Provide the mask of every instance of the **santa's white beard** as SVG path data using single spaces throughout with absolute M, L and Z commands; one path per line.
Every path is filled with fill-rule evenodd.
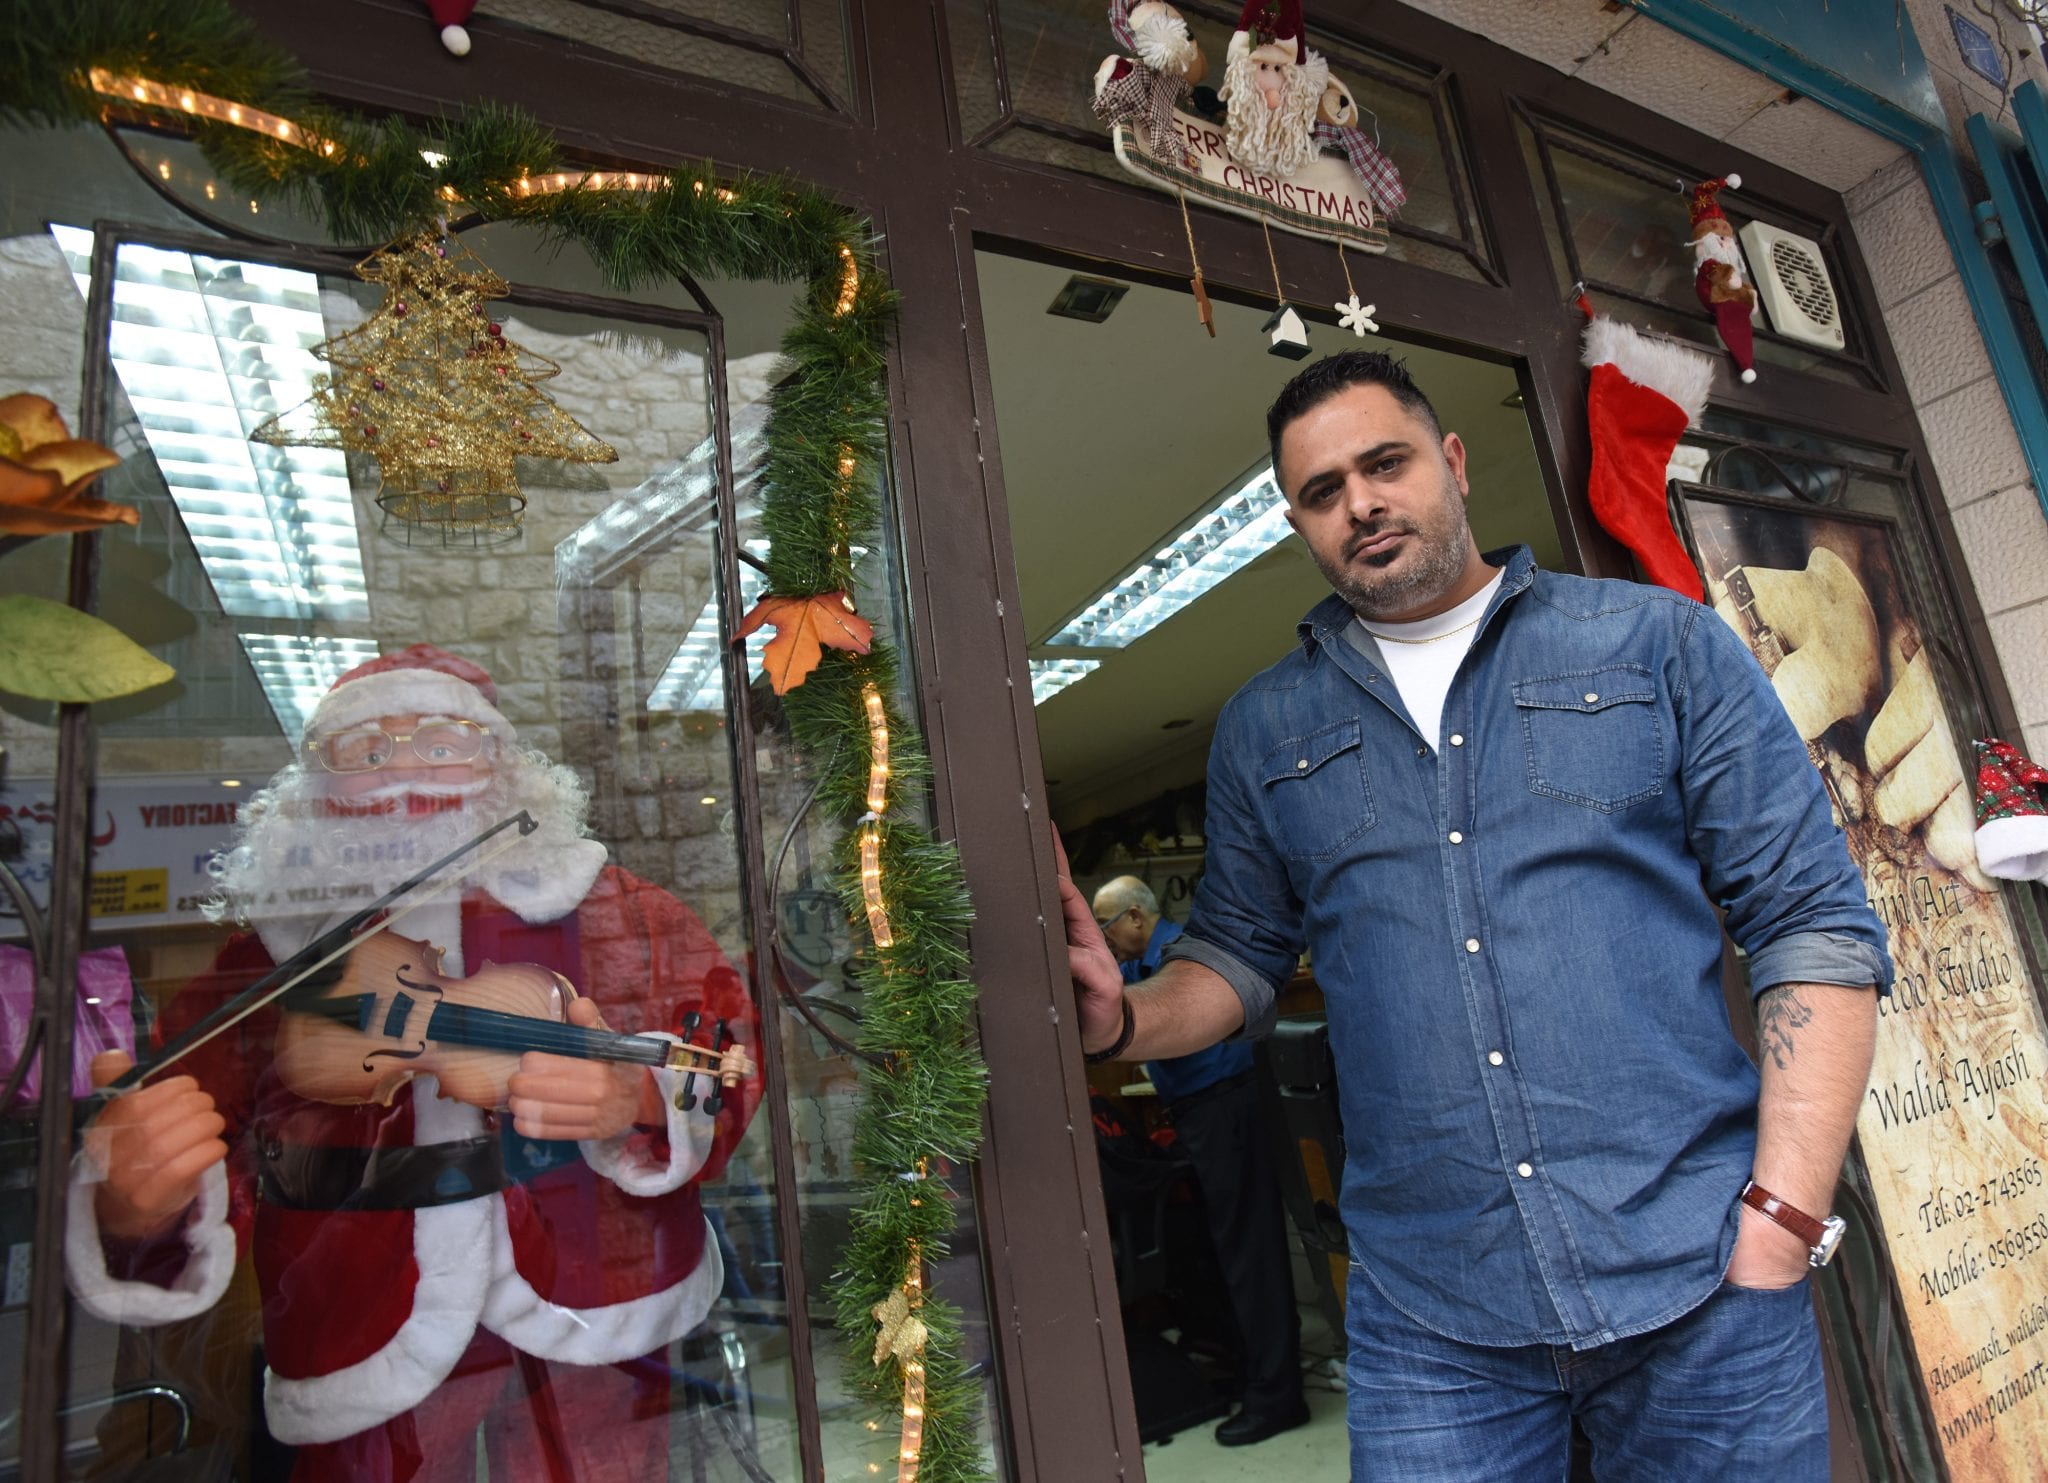
M 1710 262 L 1722 263 L 1732 269 L 1730 284 L 1738 286 L 1744 282 L 1741 256 L 1737 242 L 1732 238 L 1708 231 L 1693 242 L 1696 269 Z
M 267 942 L 307 941 L 335 919 L 359 910 L 487 829 L 523 809 L 541 826 L 523 838 L 509 830 L 480 848 L 484 854 L 514 837 L 518 842 L 480 868 L 456 866 L 464 885 L 513 904 L 542 890 L 564 847 L 586 837 L 587 792 L 575 772 L 529 751 L 502 750 L 488 779 L 464 785 L 413 783 L 382 787 L 346 800 L 334 798 L 329 774 L 296 762 L 289 765 L 246 807 L 236 844 L 216 857 L 211 867 L 219 888 L 209 915 L 261 927 Z
M 1256 64 L 1248 51 L 1233 48 L 1225 68 L 1225 84 L 1220 95 L 1228 102 L 1227 141 L 1230 154 L 1240 165 L 1284 179 L 1296 175 L 1316 157 L 1319 149 L 1313 137 L 1317 109 L 1328 82 L 1328 63 L 1317 53 L 1310 52 L 1306 62 L 1284 68 L 1284 85 L 1278 108 L 1269 108 L 1256 85 Z

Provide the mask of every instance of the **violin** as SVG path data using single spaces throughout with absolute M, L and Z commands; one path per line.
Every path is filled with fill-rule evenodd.
M 389 1103 L 415 1076 L 436 1076 L 441 1095 L 488 1110 L 506 1106 L 509 1081 L 527 1050 L 686 1072 L 676 1103 L 684 1111 L 697 1104 L 694 1077 L 704 1074 L 710 1087 L 702 1106 L 714 1115 L 722 1105 L 722 1092 L 756 1070 L 745 1048 L 732 1042 L 726 1021 L 716 1020 L 711 1047 L 566 1024 L 565 1010 L 577 991 L 565 977 L 534 964 L 486 964 L 465 978 L 441 971 L 442 949 L 388 932 L 358 940 L 338 975 L 322 986 L 306 983 L 286 1000 L 275 1048 L 275 1069 L 286 1087 L 303 1098 L 334 1104 Z M 693 1010 L 677 1026 L 686 1041 L 703 1021 Z

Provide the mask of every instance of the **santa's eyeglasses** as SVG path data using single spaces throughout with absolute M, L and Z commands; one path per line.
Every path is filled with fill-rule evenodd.
M 410 733 L 394 735 L 380 727 L 358 727 L 305 740 L 305 751 L 323 768 L 332 773 L 353 774 L 376 771 L 397 763 L 401 746 L 410 751 L 413 765 L 432 767 L 455 766 L 477 760 L 491 738 L 481 725 L 467 720 L 448 720 L 418 726 Z

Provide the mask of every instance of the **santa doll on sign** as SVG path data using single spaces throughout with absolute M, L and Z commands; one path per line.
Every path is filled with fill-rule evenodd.
M 196 1316 L 220 1298 L 243 1251 L 253 1256 L 263 1305 L 266 1415 L 273 1436 L 296 1447 L 295 1480 L 385 1480 L 476 1475 L 480 1433 L 491 1479 L 666 1477 L 668 1345 L 701 1323 L 724 1280 L 697 1188 L 720 1173 L 760 1097 L 752 1071 L 717 1097 L 715 1077 L 569 1054 L 524 1053 L 498 1107 L 451 1100 L 427 1074 L 392 1089 L 389 1102 L 315 1100 L 276 1051 L 314 1017 L 292 998 L 248 1016 L 107 1105 L 87 1131 L 71 1196 L 66 1258 L 80 1304 L 110 1322 L 144 1327 Z M 303 752 L 256 800 L 220 869 L 225 907 L 249 925 L 166 1009 L 156 1034 L 165 1045 L 341 920 L 522 809 L 539 826 L 465 855 L 383 936 L 358 936 L 350 959 L 402 936 L 446 978 L 513 963 L 565 979 L 569 1024 L 680 1043 L 671 1027 L 699 1023 L 753 1044 L 758 1024 L 744 983 L 698 918 L 669 894 L 613 865 L 585 829 L 586 793 L 574 773 L 519 745 L 482 668 L 429 645 L 418 645 L 351 670 L 324 697 L 308 724 Z M 126 1068 L 118 1053 L 94 1064 L 101 1085 Z
M 1315 132 L 1320 104 L 1329 82 L 1328 62 L 1306 46 L 1301 0 L 1247 0 L 1228 47 L 1223 87 L 1218 94 L 1228 105 L 1226 137 L 1230 154 L 1239 165 L 1287 180 L 1307 167 L 1320 152 Z

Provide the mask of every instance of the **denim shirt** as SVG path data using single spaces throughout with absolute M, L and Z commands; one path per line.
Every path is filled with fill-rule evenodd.
M 1438 1334 L 1474 1344 L 1592 1346 L 1662 1326 L 1703 1301 L 1717 1286 L 1733 1246 L 1738 1196 L 1752 1168 L 1759 1076 L 1733 1036 L 1721 986 L 1722 927 L 1749 956 L 1752 992 L 1793 980 L 1890 987 L 1886 940 L 1804 746 L 1757 662 L 1712 610 L 1655 587 L 1542 572 L 1519 546 L 1487 556 L 1507 572 L 1450 687 L 1434 747 L 1421 737 L 1347 605 L 1333 595 L 1300 624 L 1300 648 L 1246 684 L 1221 714 L 1209 764 L 1206 866 L 1185 933 L 1167 951 L 1222 973 L 1244 1001 L 1247 1037 L 1271 1029 L 1274 998 L 1306 943 L 1327 1004 L 1347 1153 L 1340 1199 L 1355 1259 L 1393 1305 Z

